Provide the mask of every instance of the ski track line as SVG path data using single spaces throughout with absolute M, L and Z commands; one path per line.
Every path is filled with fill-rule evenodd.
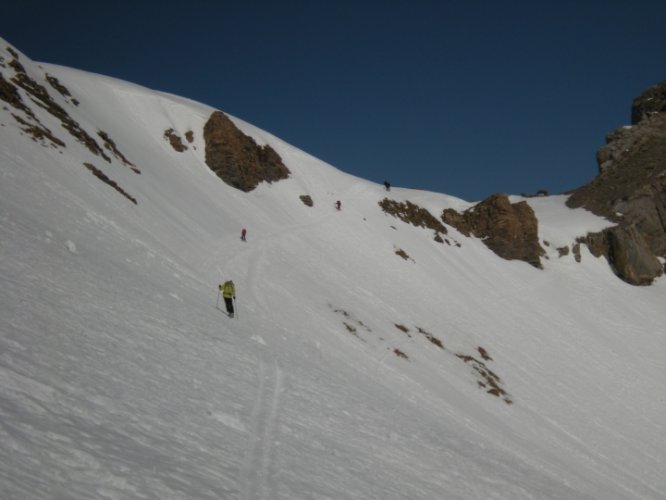
M 283 383 L 283 373 L 275 360 L 267 367 L 262 355 L 259 362 L 259 385 L 250 418 L 249 442 L 246 451 L 242 473 L 241 500 L 261 500 L 274 498 L 276 489 L 272 479 L 274 472 L 275 436 L 277 428 L 277 420 Z

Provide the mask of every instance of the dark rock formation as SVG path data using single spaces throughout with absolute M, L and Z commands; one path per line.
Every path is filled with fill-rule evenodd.
M 45 77 L 49 84 L 63 96 L 67 100 L 73 104 L 73 105 L 78 106 L 79 104 L 78 100 L 74 99 L 69 91 L 65 86 L 61 84 L 57 78 L 47 73 Z
M 652 115 L 666 112 L 666 80 L 650 88 L 645 91 L 633 101 L 631 113 L 632 124 L 637 124 L 646 118 Z
M 74 120 L 71 117 L 64 108 L 63 108 L 52 99 L 45 87 L 37 82 L 25 72 L 17 72 L 11 81 L 21 88 L 34 98 L 36 103 L 55 117 L 61 121 L 61 125 L 65 129 L 82 144 L 95 155 L 100 156 L 108 162 L 112 161 L 93 138 Z M 19 64 L 12 66 L 15 68 L 24 68 Z
M 585 244 L 595 258 L 605 256 L 614 272 L 625 281 L 634 285 L 649 285 L 655 277 L 661 275 L 661 265 L 647 246 L 644 239 L 633 225 L 619 225 L 597 233 L 591 233 L 580 239 L 572 249 L 577 262 L 581 262 L 580 244 Z
M 47 146 L 47 141 L 54 147 L 65 147 L 65 142 L 60 139 L 48 128 L 41 123 L 31 108 L 26 105 L 21 97 L 18 88 L 9 81 L 5 79 L 2 73 L 0 73 L 0 99 L 7 103 L 17 110 L 24 113 L 24 118 L 15 113 L 11 114 L 23 132 L 27 133 L 35 141 Z
M 522 260 L 538 268 L 542 268 L 540 257 L 545 253 L 538 240 L 538 223 L 532 208 L 524 201 L 511 204 L 507 196 L 502 194 L 495 194 L 462 213 L 449 209 L 443 210 L 442 221 L 454 227 L 467 236 L 471 235 L 483 239 L 484 244 L 499 256 L 508 260 Z
M 608 259 L 616 273 L 629 283 L 639 285 L 650 284 L 654 278 L 663 272 L 662 266 L 651 252 L 649 247 L 635 225 L 621 225 L 607 232 L 608 250 Z
M 399 202 L 386 198 L 379 202 L 379 204 L 384 212 L 399 218 L 404 222 L 410 223 L 414 226 L 428 228 L 440 233 L 447 234 L 447 228 L 427 210 L 409 201 Z
M 180 136 L 176 134 L 173 128 L 169 128 L 169 129 L 165 131 L 163 136 L 168 140 L 175 151 L 179 152 L 183 152 L 189 149 L 183 142 Z
M 287 178 L 290 172 L 278 154 L 269 146 L 260 146 L 250 137 L 242 133 L 223 112 L 216 111 L 210 117 L 204 128 L 204 138 L 206 146 L 205 156 L 207 165 L 226 183 L 245 192 L 252 191 L 261 181 L 272 182 Z
M 27 114 L 34 116 L 32 112 L 23 102 L 16 86 L 5 80 L 1 72 L 0 74 L 0 99 L 8 103 L 15 108 L 23 111 Z
M 606 135 L 606 144 L 597 153 L 599 175 L 592 181 L 573 192 L 567 203 L 572 208 L 583 207 L 618 224 L 595 237 L 588 236 L 585 242 L 589 246 L 594 240 L 595 252 L 605 256 L 618 276 L 629 283 L 637 285 L 649 284 L 656 277 L 663 273 L 663 267 L 657 258 L 666 256 L 666 80 L 660 84 L 649 89 L 634 100 L 632 108 L 632 126 L 620 128 Z
M 12 115 L 20 126 L 21 130 L 31 135 L 34 140 L 44 143 L 48 140 L 53 147 L 66 147 L 65 142 L 58 138 L 46 127 L 41 123 L 34 112 L 22 99 L 18 89 L 23 90 L 33 104 L 45 110 L 60 121 L 62 127 L 66 130 L 92 153 L 110 163 L 111 159 L 99 145 L 96 140 L 73 119 L 66 110 L 53 99 L 46 87 L 28 75 L 24 67 L 19 61 L 19 54 L 8 46 L 7 50 L 14 58 L 6 65 L 14 70 L 14 75 L 8 80 L 0 73 L 0 99 L 6 102 L 16 109 L 24 113 L 25 117 L 12 113 Z M 100 131 L 99 135 L 104 140 L 105 147 L 136 173 L 140 173 L 139 169 L 125 158 L 105 132 Z M 78 101 L 72 99 L 69 90 L 54 77 L 46 74 L 45 78 L 47 82 L 73 105 L 78 105 Z
M 105 131 L 98 130 L 97 134 L 102 140 L 105 148 L 109 151 L 119 160 L 125 165 L 130 167 L 135 173 L 139 174 L 141 173 L 134 163 L 130 162 L 125 156 L 118 148 L 115 143 Z
M 118 185 L 119 184 L 111 179 L 98 168 L 92 164 L 84 161 L 84 166 L 96 177 L 117 191 L 136 205 L 138 204 L 137 200 Z

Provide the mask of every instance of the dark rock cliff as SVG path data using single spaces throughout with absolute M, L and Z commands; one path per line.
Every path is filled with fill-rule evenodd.
M 210 117 L 204 128 L 205 152 L 205 162 L 225 183 L 246 192 L 253 190 L 261 181 L 272 182 L 287 178 L 290 172 L 278 154 L 269 146 L 260 146 L 250 137 L 242 133 L 223 112 L 216 111 Z
M 461 214 L 452 209 L 444 210 L 441 217 L 444 222 L 454 227 L 467 236 L 471 235 L 483 239 L 484 244 L 502 258 L 509 260 L 523 260 L 538 268 L 542 268 L 540 257 L 545 253 L 538 240 L 538 223 L 533 210 L 525 201 L 512 204 L 506 195 L 500 194 L 494 194 Z
M 632 102 L 632 125 L 619 128 L 606 135 L 606 144 L 596 153 L 600 172 L 593 181 L 575 190 L 566 203 L 572 208 L 583 207 L 616 223 L 616 226 L 594 235 L 590 235 L 582 241 L 596 254 L 605 255 L 617 276 L 630 283 L 636 285 L 649 284 L 665 271 L 657 257 L 666 257 L 666 80 L 644 92 Z

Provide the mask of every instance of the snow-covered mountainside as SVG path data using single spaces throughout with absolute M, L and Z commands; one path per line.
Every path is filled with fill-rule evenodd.
M 206 166 L 203 128 L 213 108 L 110 78 L 62 67 L 35 63 L 0 39 L 0 410 L 0 497 L 8 499 L 66 498 L 353 499 L 666 499 L 665 401 L 663 383 L 666 372 L 666 278 L 648 287 L 633 287 L 616 278 L 604 261 L 581 249 L 581 262 L 556 250 L 609 223 L 581 209 L 568 209 L 562 196 L 528 199 L 538 218 L 540 240 L 548 242 L 542 269 L 498 257 L 481 242 L 450 228 L 436 240 L 431 229 L 414 226 L 384 212 L 378 203 L 385 198 L 417 205 L 438 217 L 446 207 L 464 211 L 472 204 L 443 194 L 380 186 L 344 173 L 234 117 L 231 121 L 260 145 L 271 145 L 291 172 L 287 180 L 265 183 L 246 193 L 225 184 Z M 236 282 L 237 317 L 225 316 L 217 285 L 228 278 Z M 187 149 L 173 147 L 173 136 Z

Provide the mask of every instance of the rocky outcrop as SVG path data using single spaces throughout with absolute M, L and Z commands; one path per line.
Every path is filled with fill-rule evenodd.
M 137 200 L 132 196 L 128 194 L 125 190 L 118 185 L 118 183 L 109 178 L 105 173 L 94 165 L 88 162 L 84 162 L 84 166 L 96 177 L 106 184 L 110 186 L 133 203 L 136 205 L 138 204 Z
M 210 117 L 204 128 L 205 152 L 205 162 L 225 183 L 246 192 L 253 190 L 261 181 L 272 182 L 287 178 L 290 173 L 289 169 L 284 165 L 279 155 L 268 145 L 260 146 L 250 137 L 242 133 L 224 113 L 216 111 Z
M 299 198 L 305 205 L 309 207 L 313 207 L 314 203 L 310 195 L 301 195 Z
M 608 259 L 617 275 L 622 277 L 626 281 L 632 284 L 641 285 L 650 284 L 655 277 L 661 275 L 663 271 L 660 263 L 651 252 L 649 247 L 635 225 L 621 225 L 606 232 L 608 244 Z
M 183 152 L 189 149 L 183 142 L 181 137 L 176 134 L 173 128 L 170 128 L 164 131 L 163 137 L 168 141 L 175 151 L 179 152 Z
M 581 258 L 579 246 L 581 243 L 586 245 L 594 257 L 604 256 L 617 276 L 629 283 L 635 285 L 650 285 L 655 277 L 660 275 L 662 271 L 662 266 L 645 242 L 645 240 L 634 225 L 618 225 L 597 233 L 591 233 L 579 239 L 573 249 L 576 260 L 580 262 Z
M 73 98 L 69 90 L 55 77 L 46 73 L 45 78 L 52 88 L 56 90 L 69 102 L 75 106 L 79 106 L 79 101 Z
M 409 223 L 417 227 L 422 227 L 431 229 L 438 233 L 446 234 L 448 229 L 427 210 L 409 201 L 399 202 L 385 198 L 378 203 L 383 211 L 398 218 L 404 222 Z
M 633 101 L 631 114 L 632 124 L 637 124 L 646 118 L 655 114 L 666 113 L 666 81 L 653 86 L 645 91 Z
M 666 257 L 666 80 L 646 91 L 634 100 L 632 108 L 632 125 L 619 128 L 606 136 L 606 144 L 597 153 L 599 175 L 591 182 L 574 191 L 567 202 L 571 208 L 583 207 L 618 224 L 594 238 L 586 238 L 586 244 L 591 240 L 600 241 L 596 250 L 606 257 L 618 276 L 629 283 L 636 285 L 648 284 L 663 273 L 664 269 L 657 257 Z
M 666 134 L 666 112 L 656 114 L 648 114 L 640 123 L 630 126 L 624 126 L 613 131 L 606 136 L 606 144 L 597 151 L 597 161 L 599 168 L 599 174 L 608 174 L 608 179 L 598 179 L 598 181 L 606 181 L 621 178 L 626 181 L 633 181 L 626 187 L 635 189 L 637 182 L 643 183 L 646 177 L 652 176 L 656 173 L 663 172 L 663 163 Z M 616 189 L 620 187 L 617 182 L 613 184 Z
M 23 65 L 19 60 L 19 54 L 9 46 L 6 50 L 13 58 L 5 64 L 0 55 L 0 68 L 6 69 L 8 73 L 13 70 L 13 76 L 6 78 L 0 71 L 0 99 L 14 108 L 16 112 L 11 113 L 22 131 L 28 134 L 37 142 L 54 147 L 66 147 L 65 142 L 59 138 L 39 120 L 37 115 L 21 96 L 20 89 L 24 92 L 30 102 L 47 112 L 60 121 L 62 128 L 83 145 L 93 154 L 111 163 L 111 159 L 106 152 L 90 134 L 68 113 L 67 109 L 56 102 L 46 87 L 30 76 Z M 113 154 L 136 173 L 140 173 L 139 169 L 122 154 L 106 132 L 98 131 L 98 135 L 104 142 L 104 148 Z M 69 90 L 54 77 L 45 73 L 44 79 L 64 97 L 69 105 L 78 106 L 78 101 L 73 99 Z
M 540 257 L 545 253 L 538 240 L 538 223 L 533 210 L 525 201 L 512 204 L 506 195 L 500 194 L 495 194 L 462 213 L 449 209 L 444 210 L 441 218 L 446 223 L 454 227 L 467 236 L 472 235 L 482 239 L 485 245 L 499 256 L 508 260 L 522 260 L 538 268 L 542 268 Z

